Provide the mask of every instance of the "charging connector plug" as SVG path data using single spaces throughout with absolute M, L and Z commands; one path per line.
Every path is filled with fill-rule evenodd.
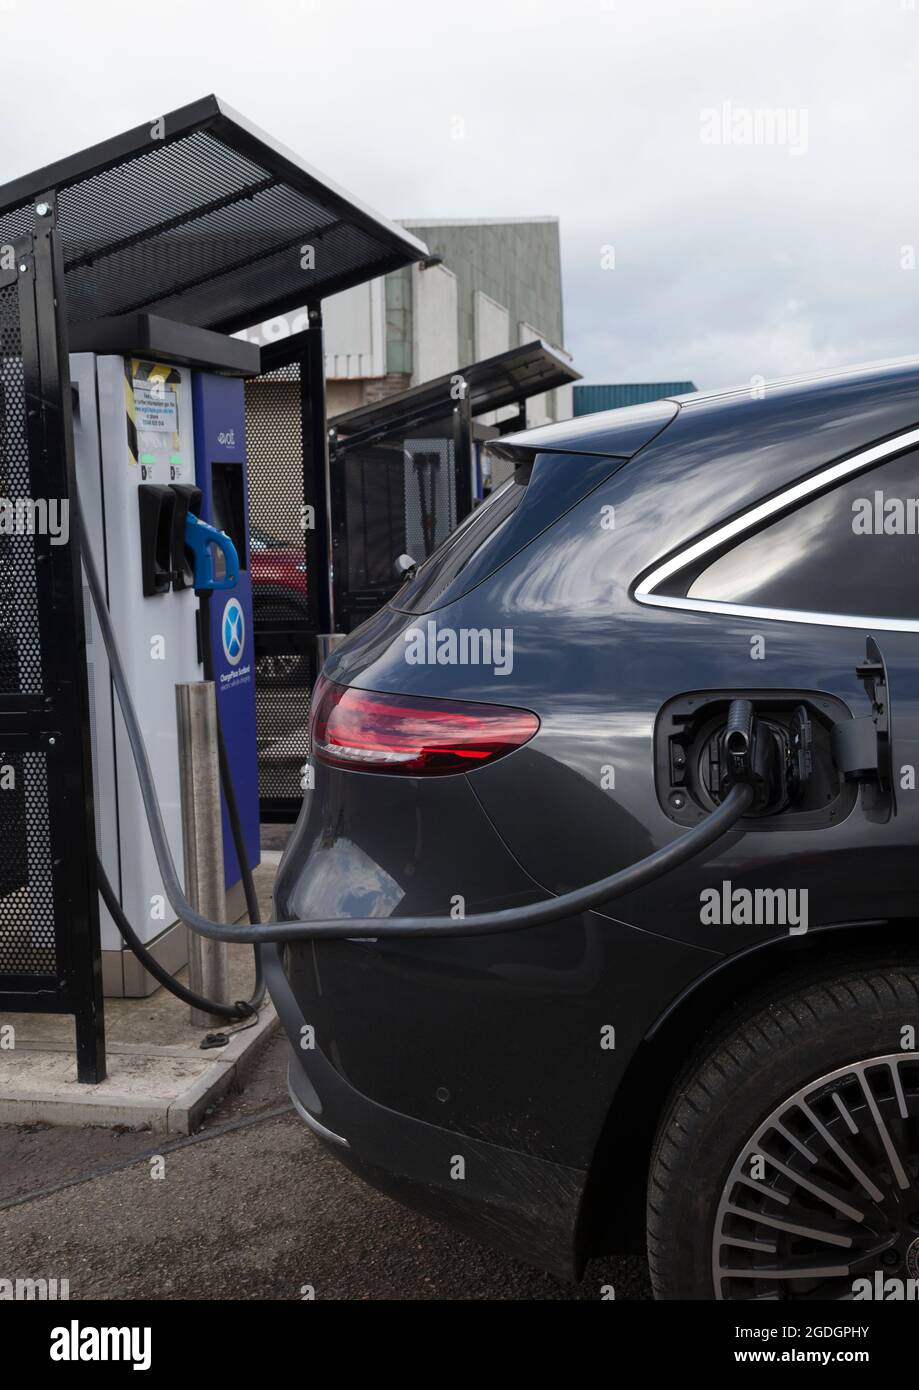
M 719 740 L 720 784 L 720 800 L 724 799 L 735 785 L 748 785 L 753 789 L 754 799 L 750 809 L 751 814 L 774 814 L 788 803 L 788 787 L 786 774 L 787 752 L 779 732 L 771 725 L 758 718 L 753 703 L 747 699 L 735 699 L 730 704 L 724 729 Z

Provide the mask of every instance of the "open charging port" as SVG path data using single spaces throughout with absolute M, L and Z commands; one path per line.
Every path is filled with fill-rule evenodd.
M 851 723 L 851 713 L 843 702 L 821 692 L 765 689 L 742 691 L 698 691 L 677 697 L 662 707 L 655 730 L 655 776 L 659 801 L 670 818 L 681 825 L 692 826 L 711 813 L 739 777 L 750 777 L 756 796 L 747 816 L 761 819 L 763 829 L 815 829 L 836 823 L 849 814 L 857 796 L 857 787 L 841 775 L 834 759 L 833 729 L 837 725 Z

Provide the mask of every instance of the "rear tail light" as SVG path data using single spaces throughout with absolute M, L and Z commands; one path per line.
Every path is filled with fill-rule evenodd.
M 348 769 L 411 775 L 440 775 L 474 770 L 521 746 L 534 736 L 539 727 L 539 718 L 529 711 L 513 707 L 388 694 L 341 686 L 320 677 L 314 693 L 311 721 L 311 746 L 316 759 L 327 764 Z

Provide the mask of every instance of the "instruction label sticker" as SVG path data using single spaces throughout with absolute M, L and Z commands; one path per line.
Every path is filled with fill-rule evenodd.
M 135 379 L 133 383 L 135 404 L 135 416 L 136 428 L 139 433 L 172 434 L 178 433 L 178 404 L 175 390 L 170 386 L 159 383 L 142 382 Z

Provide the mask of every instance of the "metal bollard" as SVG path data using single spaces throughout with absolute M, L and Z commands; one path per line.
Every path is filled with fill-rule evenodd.
M 344 633 L 322 633 L 316 635 L 315 642 L 316 646 L 317 670 L 321 670 L 324 661 L 336 647 L 344 642 L 348 634 Z
M 197 911 L 214 921 L 225 922 L 226 914 L 215 687 L 212 681 L 176 684 L 176 701 L 186 895 Z M 195 992 L 220 1003 L 229 1002 L 228 944 L 202 938 L 195 933 L 189 933 L 189 985 Z M 190 1011 L 192 1025 L 206 1027 L 225 1022 L 221 1017 L 193 1007 Z

